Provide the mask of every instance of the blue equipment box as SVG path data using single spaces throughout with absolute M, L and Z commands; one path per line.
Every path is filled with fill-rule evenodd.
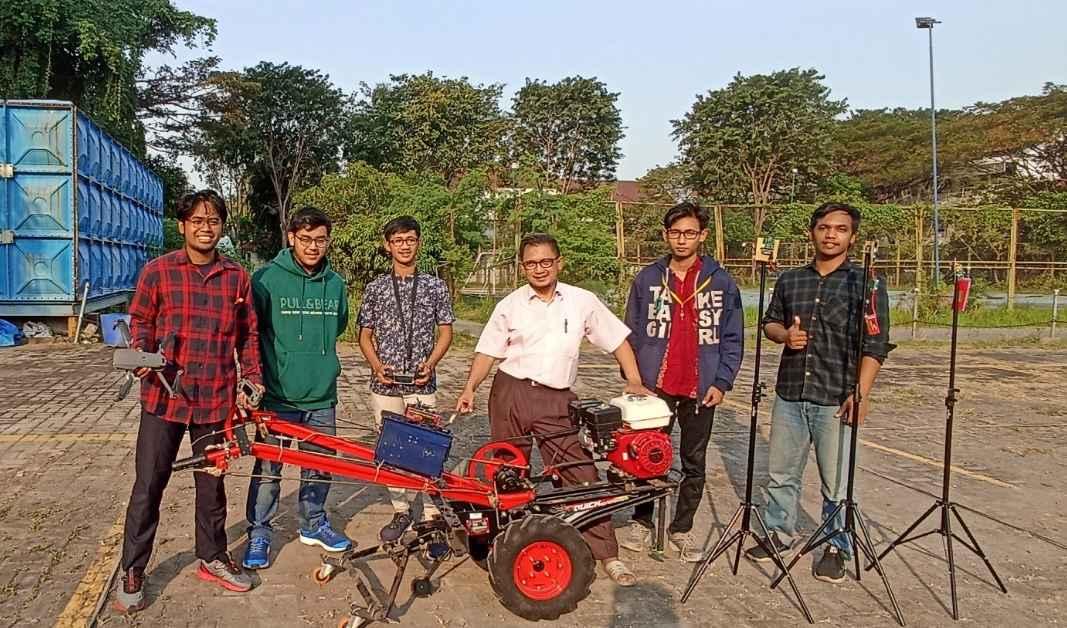
M 406 420 L 403 416 L 383 410 L 381 432 L 375 450 L 375 461 L 431 478 L 439 478 L 443 473 L 445 462 L 449 454 L 453 438 L 451 433 L 412 423 Z

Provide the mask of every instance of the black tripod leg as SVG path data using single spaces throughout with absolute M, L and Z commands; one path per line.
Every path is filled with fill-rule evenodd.
M 733 543 L 741 541 L 743 535 L 742 531 L 738 530 L 729 537 L 726 541 L 719 544 L 716 551 L 708 556 L 695 573 L 681 599 L 682 603 L 686 603 L 699 582 L 702 579 L 710 565 L 730 548 Z
M 861 552 L 859 549 L 859 539 L 854 529 L 850 532 L 846 533 L 847 537 L 851 537 L 853 548 L 853 554 L 855 566 L 855 573 L 857 582 L 861 581 L 861 565 L 860 556 Z M 873 554 L 873 546 L 869 548 L 870 550 L 870 554 Z
M 949 507 L 964 531 L 976 551 L 976 553 L 983 561 L 1003 593 L 1007 593 L 1007 590 L 993 566 L 964 521 L 958 512 L 955 504 L 950 504 Z
M 764 551 L 771 556 L 774 562 L 777 567 L 787 580 L 809 624 L 814 624 L 813 618 L 791 574 L 787 569 L 783 558 L 775 545 L 769 542 L 770 532 L 762 518 L 758 510 L 755 506 L 751 506 L 756 519 L 760 526 L 763 535 L 753 535 L 756 542 Z
M 734 541 L 739 539 L 741 532 L 740 530 L 731 535 L 730 532 L 741 517 L 746 506 L 742 503 L 733 516 L 709 555 L 701 563 L 690 582 L 681 599 L 682 603 L 686 603 L 699 582 L 701 580 L 712 563 L 729 548 Z
M 727 525 L 723 530 L 722 534 L 708 556 L 719 554 L 722 547 L 729 547 L 730 543 L 727 539 L 730 532 L 741 518 L 746 507 L 743 502 L 737 510 Z M 707 559 L 704 561 L 708 564 L 714 561 L 712 559 Z
M 950 595 L 952 606 L 952 614 L 954 620 L 958 620 L 958 604 L 956 582 L 956 574 L 953 541 L 953 536 L 949 514 L 949 508 L 947 504 L 942 507 L 942 534 L 944 538 L 950 583 Z
M 862 540 L 854 535 L 854 539 L 865 544 L 861 546 L 859 542 L 854 549 L 857 553 L 861 550 L 868 554 L 877 572 L 881 578 L 892 606 L 896 615 L 896 619 L 901 626 L 905 626 L 905 620 L 890 583 L 882 567 L 879 559 L 874 551 L 874 546 L 864 518 L 861 513 L 858 504 L 854 506 L 854 521 L 858 523 L 863 536 Z
M 925 513 L 918 518 L 901 534 L 887 547 L 878 556 L 879 560 L 883 559 L 895 548 L 913 539 L 907 539 L 908 535 L 910 534 L 938 508 L 939 501 L 933 504 Z M 874 563 L 867 565 L 866 570 L 870 570 Z
M 802 557 L 816 547 L 832 538 L 833 534 L 828 535 L 824 537 L 821 536 L 836 518 L 842 507 L 845 502 L 841 501 L 831 513 L 808 539 L 782 572 L 772 583 L 770 588 L 774 589 Z

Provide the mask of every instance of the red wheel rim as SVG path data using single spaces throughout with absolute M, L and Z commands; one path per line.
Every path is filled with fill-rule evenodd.
M 519 553 L 514 561 L 513 578 L 516 587 L 522 594 L 531 599 L 539 601 L 549 600 L 561 594 L 570 584 L 572 577 L 572 564 L 568 551 L 558 543 L 547 541 L 538 541 L 525 546 Z

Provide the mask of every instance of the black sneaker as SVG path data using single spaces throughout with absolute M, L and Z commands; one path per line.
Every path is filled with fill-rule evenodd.
M 773 545 L 777 550 L 782 559 L 785 560 L 792 552 L 792 546 L 781 541 L 776 532 L 772 531 L 768 537 L 764 539 L 764 543 Z M 762 545 L 758 544 L 745 552 L 747 558 L 755 562 L 770 562 L 774 560 L 773 553 L 766 551 Z
M 845 558 L 837 547 L 830 545 L 825 551 L 822 557 L 817 563 L 815 567 L 814 577 L 819 580 L 832 583 L 839 583 L 845 580 Z
M 387 543 L 393 542 L 399 539 L 403 534 L 412 524 L 412 518 L 410 512 L 406 511 L 404 512 L 398 512 L 394 513 L 392 520 L 385 526 L 380 531 L 379 535 L 382 542 Z

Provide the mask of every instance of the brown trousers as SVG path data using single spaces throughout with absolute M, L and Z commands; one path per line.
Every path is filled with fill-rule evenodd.
M 533 384 L 531 381 L 518 379 L 498 370 L 494 378 L 489 397 L 489 409 L 492 440 L 512 439 L 524 435 L 544 435 L 574 428 L 569 418 L 568 403 L 578 398 L 572 391 L 555 389 Z M 598 472 L 589 453 L 580 446 L 576 433 L 539 441 L 539 451 L 546 466 L 568 461 L 589 460 L 590 464 L 568 466 L 559 471 L 567 486 L 598 482 Z M 594 557 L 599 560 L 615 558 L 619 553 L 611 518 L 607 517 L 588 526 L 582 533 Z M 520 441 L 511 441 L 529 457 L 531 443 Z

